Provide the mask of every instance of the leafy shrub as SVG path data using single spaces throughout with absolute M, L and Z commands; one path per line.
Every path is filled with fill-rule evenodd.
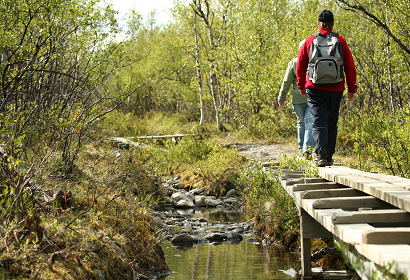
M 243 169 L 237 183 L 243 188 L 242 197 L 247 203 L 247 211 L 256 218 L 258 222 L 268 234 L 271 234 L 275 239 L 280 239 L 283 245 L 294 247 L 298 245 L 287 241 L 295 240 L 295 234 L 297 237 L 299 230 L 299 213 L 292 199 L 282 187 L 280 179 L 282 170 L 299 171 L 303 170 L 305 173 L 305 177 L 318 177 L 317 168 L 312 162 L 301 159 L 295 155 L 289 158 L 285 156 L 281 158 L 278 168 L 279 172 L 264 172 L 260 166 L 256 165 L 251 165 Z
M 272 139 L 295 137 L 297 132 L 296 127 L 296 118 L 294 114 L 291 109 L 281 110 L 276 110 L 273 108 L 264 108 L 260 114 L 255 114 L 250 117 L 248 123 L 248 130 L 250 135 L 257 139 Z
M 359 167 L 367 171 L 375 171 L 388 173 L 394 175 L 399 175 L 408 178 L 410 177 L 410 111 L 409 107 L 387 112 L 382 108 L 375 107 L 370 109 L 368 113 L 356 116 L 357 120 L 357 125 L 354 134 L 354 151 L 358 158 Z

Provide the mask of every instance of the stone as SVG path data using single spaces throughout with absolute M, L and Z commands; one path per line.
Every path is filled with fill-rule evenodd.
M 225 234 L 217 233 L 211 233 L 205 236 L 205 238 L 210 242 L 222 242 L 226 239 L 226 235 Z
M 205 189 L 203 186 L 202 188 L 196 189 L 196 188 L 191 190 L 190 193 L 194 195 L 194 196 L 199 195 L 207 191 Z
M 238 227 L 236 228 L 231 232 L 241 233 L 245 230 L 241 227 Z
M 235 197 L 239 197 L 239 196 L 238 192 L 234 189 L 232 189 L 228 191 L 226 195 L 227 200 L 229 198 Z
M 223 201 L 224 205 L 234 205 L 238 203 L 238 201 L 234 198 L 227 198 L 229 199 L 224 199 Z
M 229 232 L 226 234 L 227 240 L 228 241 L 242 241 L 243 239 L 243 238 L 239 233 L 232 231 L 233 232 Z
M 206 196 L 202 195 L 195 195 L 195 204 L 196 206 L 200 206 L 205 205 L 205 202 Z
M 183 192 L 176 192 L 171 197 L 173 205 L 176 207 L 189 208 L 194 208 L 195 206 L 194 201 L 194 197 L 190 194 Z
M 213 199 L 208 197 L 208 198 L 205 199 L 205 203 L 206 205 L 211 207 L 215 207 L 219 205 L 221 205 L 224 203 L 219 199 Z
M 176 183 L 174 186 L 176 189 L 184 189 L 185 188 L 185 184 L 181 182 Z
M 171 241 L 173 245 L 178 244 L 178 245 L 183 244 L 187 244 L 191 243 L 191 245 L 194 241 L 194 240 L 189 234 L 185 233 L 183 234 L 181 234 L 174 237 Z

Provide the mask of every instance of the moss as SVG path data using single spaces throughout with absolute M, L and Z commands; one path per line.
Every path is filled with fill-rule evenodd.
M 335 253 L 337 254 L 331 254 L 327 255 L 321 259 L 316 262 L 317 265 L 326 268 L 324 269 L 342 270 L 347 269 L 347 267 L 344 262 L 342 255 L 339 253 Z
M 300 235 L 298 231 L 285 231 L 280 238 L 281 244 L 284 248 L 293 249 L 297 248 L 299 247 L 299 243 Z

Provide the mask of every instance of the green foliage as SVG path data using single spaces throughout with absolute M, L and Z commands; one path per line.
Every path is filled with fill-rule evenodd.
M 279 164 L 278 170 L 291 171 L 303 171 L 304 173 L 304 177 L 307 178 L 314 178 L 318 177 L 318 171 L 317 166 L 315 160 L 307 160 L 298 156 L 297 154 L 292 155 L 291 157 L 287 157 L 286 153 L 285 155 L 281 156 Z M 280 172 L 279 175 L 283 175 Z
M 249 133 L 251 135 L 257 139 L 271 139 L 273 140 L 279 138 L 291 138 L 296 136 L 296 119 L 294 114 L 292 110 L 276 110 L 272 108 L 264 108 L 261 112 L 250 117 L 246 126 Z
M 263 171 L 261 167 L 256 165 L 249 165 L 240 172 L 240 176 L 237 180 L 237 184 L 243 188 L 242 197 L 247 202 L 247 209 L 252 215 L 257 217 L 258 222 L 264 226 L 266 232 L 272 234 L 275 238 L 280 239 L 283 234 L 288 234 L 292 232 L 299 232 L 299 214 L 292 199 L 282 187 L 280 178 L 283 170 L 298 171 L 304 170 L 306 177 L 311 178 L 318 176 L 317 167 L 310 161 L 298 158 L 296 155 L 289 158 L 285 156 L 281 158 L 278 168 L 279 172 L 273 171 L 267 173 Z
M 358 120 L 354 136 L 354 150 L 358 158 L 359 164 L 362 169 L 367 170 L 383 172 L 408 178 L 410 177 L 410 141 L 409 126 L 410 120 L 409 109 L 408 107 L 392 112 L 384 112 L 383 108 L 375 107 L 371 109 L 369 114 L 360 114 L 355 118 L 360 118 L 360 123 Z
M 64 0 L 48 1 L 26 1 L 14 0 L 3 2 L 0 7 L 4 15 L 0 20 L 0 28 L 2 52 L 2 59 L 0 63 L 2 91 L 0 110 L 0 120 L 3 124 L 1 130 L 0 142 L 4 144 L 14 142 L 18 139 L 18 145 L 24 149 L 24 153 L 16 154 L 14 150 L 12 156 L 17 157 L 24 156 L 27 165 L 42 166 L 50 151 L 61 150 L 62 174 L 70 174 L 74 169 L 74 163 L 85 139 L 91 136 L 98 118 L 121 103 L 127 91 L 119 91 L 114 95 L 105 90 L 103 85 L 111 76 L 112 71 L 122 62 L 119 44 L 109 44 L 110 37 L 119 30 L 114 17 L 115 13 L 111 8 L 96 1 L 81 0 L 71 1 Z
M 335 31 L 345 37 L 353 54 L 357 69 L 359 89 L 356 96 L 357 101 L 351 105 L 342 104 L 341 119 L 347 117 L 346 111 L 365 111 L 378 103 L 383 103 L 386 109 L 396 110 L 408 103 L 409 76 L 405 74 L 410 67 L 408 54 L 381 27 L 356 14 L 342 8 L 347 6 L 340 1 L 319 0 L 315 1 L 201 1 L 209 7 L 209 15 L 213 18 L 210 30 L 202 19 L 195 20 L 193 7 L 185 3 L 176 3 L 172 10 L 174 18 L 165 27 L 141 23 L 141 18 L 130 15 L 130 21 L 134 23 L 132 40 L 126 43 L 126 52 L 136 53 L 132 66 L 123 70 L 115 87 L 123 88 L 130 80 L 134 85 L 141 84 L 140 90 L 132 98 L 127 110 L 132 110 L 138 115 L 153 109 L 182 114 L 190 121 L 199 121 L 198 69 L 203 83 L 203 108 L 206 122 L 213 122 L 215 117 L 214 106 L 209 85 L 209 71 L 213 69 L 217 82 L 217 98 L 221 120 L 235 130 L 245 130 L 247 134 L 256 139 L 272 139 L 296 136 L 295 119 L 291 110 L 281 111 L 275 104 L 287 63 L 296 56 L 298 43 L 317 31 L 317 15 L 321 9 L 331 9 L 335 15 Z M 406 35 L 410 22 L 399 9 L 408 10 L 403 1 L 376 3 L 369 1 L 359 1 L 361 5 L 382 21 L 404 46 L 409 47 Z M 339 146 L 342 153 L 350 153 L 353 147 L 351 132 L 356 124 L 348 119 L 341 123 Z M 209 30 L 218 43 L 210 44 Z M 195 31 L 198 38 L 198 54 L 195 48 Z
M 142 116 L 135 115 L 131 112 L 127 113 L 121 110 L 117 110 L 104 117 L 101 123 L 101 129 L 102 136 L 119 136 L 130 137 L 150 135 L 161 135 L 182 134 L 191 133 L 195 128 L 193 123 L 189 122 L 183 114 L 172 114 L 164 112 L 152 112 Z
M 144 148 L 139 148 L 135 149 L 136 157 L 141 157 L 146 158 L 146 164 L 153 170 L 155 174 L 167 176 L 184 169 L 180 166 L 186 167 L 196 163 L 207 158 L 207 157 L 212 150 L 212 148 L 206 141 L 199 136 L 192 136 L 194 135 L 184 137 L 176 144 L 170 140 L 165 142 L 162 147 L 154 147 L 148 146 Z

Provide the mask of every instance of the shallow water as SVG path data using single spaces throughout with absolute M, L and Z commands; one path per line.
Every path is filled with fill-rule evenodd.
M 166 280 L 189 279 L 233 279 L 237 280 L 260 279 L 297 279 L 280 271 L 281 270 L 288 270 L 292 268 L 298 271 L 300 267 L 299 255 L 283 251 L 277 249 L 271 245 L 263 245 L 262 242 L 255 242 L 258 237 L 251 235 L 247 236 L 243 235 L 244 240 L 239 243 L 233 243 L 229 244 L 225 242 L 216 246 L 209 243 L 195 246 L 181 250 L 172 246 L 171 242 L 167 241 L 163 242 L 163 247 L 167 262 L 174 273 L 166 277 Z M 197 211 L 193 214 L 197 217 L 205 217 L 210 221 L 206 231 L 219 228 L 221 224 L 224 225 L 246 221 L 246 217 L 238 212 L 230 211 L 226 211 L 222 210 L 204 211 Z

